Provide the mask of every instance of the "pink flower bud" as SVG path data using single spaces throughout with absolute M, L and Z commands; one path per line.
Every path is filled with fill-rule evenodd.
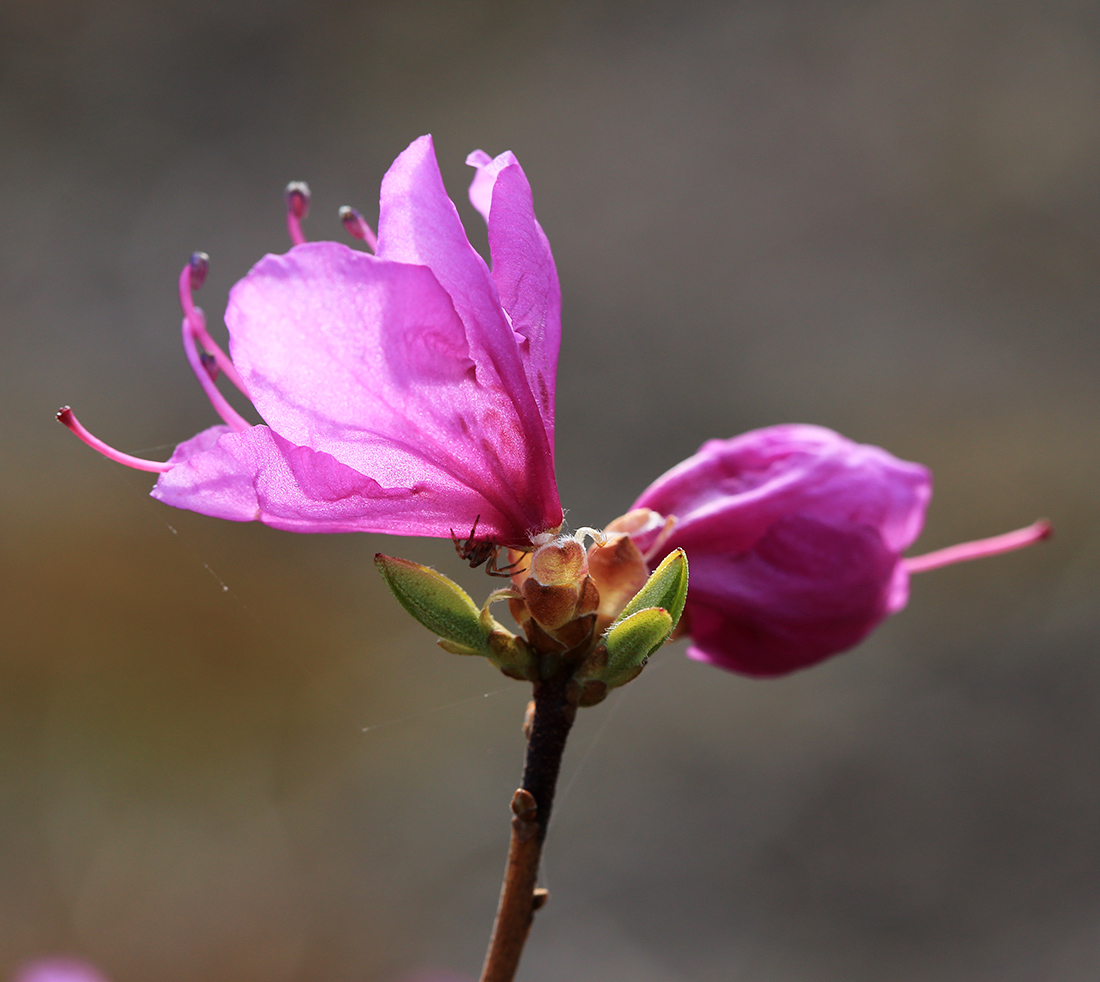
M 830 430 L 810 425 L 782 425 L 749 432 L 731 440 L 713 440 L 651 485 L 634 504 L 676 519 L 668 535 L 653 540 L 654 521 L 632 518 L 651 566 L 677 546 L 686 549 L 691 573 L 683 625 L 691 636 L 690 657 L 751 676 L 774 676 L 805 667 L 854 646 L 887 616 L 902 609 L 907 602 L 910 567 L 901 555 L 920 534 L 932 489 L 931 473 L 921 465 L 903 461 L 877 447 L 857 444 Z M 1050 526 L 1038 525 L 1017 534 L 955 548 L 947 559 L 912 563 L 913 571 L 1020 547 L 1047 535 Z
M 588 572 L 587 556 L 583 547 L 575 538 L 563 536 L 541 546 L 533 553 L 524 571 L 513 578 L 520 591 L 526 611 L 542 630 L 566 647 L 573 647 L 591 634 L 599 601 L 599 594 Z M 517 619 L 526 630 L 529 623 L 525 614 L 521 611 Z

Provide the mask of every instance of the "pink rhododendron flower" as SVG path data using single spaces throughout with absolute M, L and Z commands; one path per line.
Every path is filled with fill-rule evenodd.
M 52 957 L 28 963 L 19 969 L 11 982 L 106 982 L 105 978 L 91 966 L 86 963 L 73 958 L 63 957 Z
M 678 546 L 686 549 L 691 577 L 683 622 L 692 640 L 688 656 L 745 674 L 769 677 L 807 666 L 854 646 L 884 619 L 906 606 L 909 573 L 1027 545 L 1050 534 L 1047 522 L 1008 535 L 955 547 L 909 561 L 900 556 L 920 534 L 932 489 L 931 473 L 920 465 L 903 461 L 877 447 L 857 444 L 830 430 L 810 425 L 781 425 L 749 432 L 733 439 L 708 441 L 696 454 L 659 478 L 637 500 L 633 508 L 652 510 L 633 516 L 634 537 L 653 565 Z
M 198 253 L 180 277 L 184 347 L 197 376 L 224 422 L 181 444 L 164 464 L 122 455 L 87 433 L 67 408 L 58 416 L 85 441 L 120 462 L 161 473 L 152 495 L 167 504 L 230 520 L 258 520 L 278 528 L 304 532 L 362 531 L 435 536 L 464 533 L 476 523 L 479 539 L 518 548 L 562 523 L 553 459 L 554 389 L 560 334 L 560 289 L 549 245 L 536 219 L 528 180 L 511 152 L 492 159 L 478 150 L 467 161 L 478 169 L 469 196 L 487 221 L 492 270 L 472 247 L 442 181 L 430 137 L 424 136 L 399 156 L 383 179 L 377 239 L 358 213 L 344 208 L 340 214 L 352 234 L 377 247 L 375 256 L 335 242 L 306 243 L 299 225 L 308 208 L 308 189 L 295 183 L 288 188 L 288 224 L 294 247 L 284 255 L 267 255 L 232 289 L 226 313 L 231 359 L 212 341 L 190 294 L 205 278 L 205 257 Z M 233 409 L 213 384 L 219 369 L 249 398 L 265 423 L 252 426 Z

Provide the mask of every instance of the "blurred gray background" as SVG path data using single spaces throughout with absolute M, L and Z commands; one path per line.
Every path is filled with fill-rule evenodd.
M 480 662 L 443 654 L 387 597 L 370 560 L 377 549 L 434 563 L 481 595 L 498 584 L 464 572 L 448 542 L 294 535 L 176 512 L 146 498 L 152 479 L 100 459 L 52 421 L 57 406 L 70 402 L 93 431 L 123 449 L 156 457 L 215 420 L 181 354 L 174 279 L 192 249 L 209 251 L 213 269 L 201 298 L 217 334 L 227 289 L 265 252 L 286 250 L 282 186 L 304 178 L 315 190 L 308 236 L 344 238 L 335 210 L 349 202 L 375 221 L 379 179 L 411 138 L 432 131 L 445 177 L 477 244 L 485 236 L 465 198 L 468 150 L 516 151 L 530 177 L 564 285 L 565 327 L 558 394 L 558 478 L 573 524 L 603 525 L 704 439 L 789 420 L 821 423 L 934 468 L 937 492 L 918 552 L 1051 517 L 1058 537 L 1034 550 L 919 577 L 909 606 L 856 651 L 782 681 L 754 682 L 688 662 L 673 646 L 633 684 L 578 720 L 543 870 L 553 900 L 538 917 L 520 976 L 532 982 L 1092 980 L 1100 976 L 1100 449 L 1100 6 L 1085 2 L 494 2 L 326 0 L 2 0 L 0 113 L 3 471 L 0 487 L 0 979 L 24 959 L 61 951 L 92 959 L 115 982 L 392 982 L 435 967 L 476 978 L 495 903 L 521 761 L 524 690 Z

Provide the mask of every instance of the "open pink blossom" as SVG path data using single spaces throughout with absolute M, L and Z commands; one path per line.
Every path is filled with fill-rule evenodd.
M 857 444 L 830 430 L 810 425 L 783 425 L 753 431 L 732 439 L 710 441 L 647 488 L 633 507 L 656 512 L 636 540 L 654 564 L 678 546 L 687 550 L 691 581 L 683 623 L 692 640 L 688 656 L 745 674 L 769 677 L 805 667 L 854 646 L 882 620 L 907 605 L 909 573 L 1027 545 L 1049 534 L 1048 523 L 911 560 L 900 557 L 921 532 L 932 489 L 931 473 L 923 466 L 903 461 L 877 447 Z M 667 534 L 660 534 L 665 515 L 675 518 Z
M 530 185 L 511 152 L 492 159 L 478 150 L 468 161 L 478 170 L 469 194 L 487 221 L 492 270 L 472 247 L 445 188 L 427 135 L 413 142 L 394 162 L 382 183 L 377 239 L 356 211 L 341 209 L 344 225 L 376 250 L 375 256 L 335 242 L 306 243 L 299 224 L 308 209 L 308 189 L 295 183 L 288 188 L 288 224 L 295 246 L 285 255 L 267 255 L 232 289 L 226 314 L 231 359 L 213 342 L 190 295 L 205 276 L 205 257 L 198 254 L 180 276 L 184 346 L 197 376 L 224 422 L 179 445 L 166 464 L 121 455 L 86 432 L 67 409 L 59 417 L 90 444 L 120 462 L 161 473 L 152 495 L 168 504 L 231 520 L 258 520 L 278 528 L 304 532 L 362 531 L 435 536 L 467 533 L 476 522 L 478 539 L 521 548 L 539 533 L 558 529 L 562 520 L 553 459 L 554 387 L 560 335 L 560 289 L 550 247 L 534 215 Z M 233 409 L 213 383 L 219 369 L 249 398 L 264 423 L 252 426 Z

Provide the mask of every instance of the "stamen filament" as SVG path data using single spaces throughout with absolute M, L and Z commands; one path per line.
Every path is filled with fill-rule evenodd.
M 377 248 L 377 238 L 370 226 L 357 210 L 346 205 L 339 208 L 339 216 L 346 229 L 352 236 L 365 242 L 371 251 L 375 252 Z
M 295 181 L 289 183 L 284 191 L 287 207 L 287 223 L 288 233 L 293 245 L 302 245 L 307 241 L 301 229 L 301 220 L 308 216 L 310 197 L 310 191 L 308 186 L 305 182 Z
M 69 406 L 61 408 L 57 414 L 57 419 L 86 444 L 108 458 L 112 460 L 138 470 L 159 473 L 166 473 L 175 465 L 171 463 L 153 461 L 123 453 L 110 446 L 90 433 L 77 419 Z
M 203 364 L 196 343 L 192 319 L 185 316 L 182 322 L 182 336 L 185 353 L 195 375 L 215 410 L 228 426 L 236 432 L 241 432 L 252 427 L 228 402 L 219 390 Z
M 1049 520 L 1042 519 L 1027 527 L 993 537 L 955 545 L 919 556 L 902 559 L 908 573 L 919 573 L 958 563 L 986 557 L 1023 548 L 1050 537 L 1054 531 Z
M 238 389 L 244 395 L 250 398 L 244 383 L 231 360 L 221 347 L 211 337 L 206 327 L 205 318 L 201 310 L 194 305 L 193 290 L 199 288 L 205 278 L 208 261 L 208 257 L 203 253 L 195 253 L 181 272 L 179 280 L 179 293 L 180 303 L 185 315 L 190 322 L 195 335 L 204 348 L 212 355 L 221 371 Z

